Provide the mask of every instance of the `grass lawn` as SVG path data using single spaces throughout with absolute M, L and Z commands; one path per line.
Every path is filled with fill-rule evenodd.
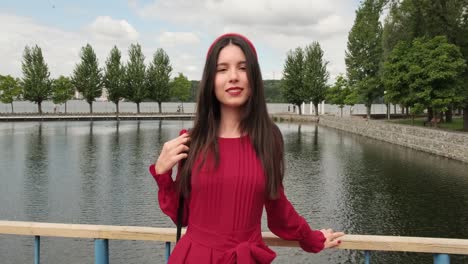
M 439 128 L 456 131 L 462 131 L 463 127 L 463 121 L 462 117 L 454 117 L 452 123 L 440 123 L 438 124 L 438 128 Z M 413 125 L 411 118 L 408 119 L 402 119 L 391 121 L 401 124 L 419 126 L 424 126 L 424 122 L 427 118 L 415 118 L 414 123 Z

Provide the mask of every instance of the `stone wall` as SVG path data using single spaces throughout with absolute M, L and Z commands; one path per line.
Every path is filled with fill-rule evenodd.
M 277 114 L 272 114 L 271 117 L 272 118 L 274 122 L 317 122 L 318 119 L 319 121 L 320 116 L 310 115 L 303 115 L 284 113 L 275 113 Z
M 416 127 L 407 125 L 403 125 L 376 120 L 369 120 L 358 118 L 343 118 L 328 116 L 320 116 L 319 124 L 325 126 L 350 132 L 391 143 L 400 145 L 419 150 L 450 158 L 466 162 L 468 162 L 468 133 L 460 133 L 421 127 Z

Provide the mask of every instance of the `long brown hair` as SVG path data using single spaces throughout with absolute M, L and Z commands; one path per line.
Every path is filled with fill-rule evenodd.
M 214 81 L 216 73 L 216 67 L 219 53 L 225 47 L 230 44 L 240 47 L 246 56 L 247 76 L 251 89 L 251 95 L 243 107 L 240 125 L 241 133 L 248 135 L 263 166 L 266 178 L 266 195 L 271 199 L 277 198 L 284 174 L 284 146 L 282 136 L 278 127 L 273 123 L 268 114 L 264 93 L 264 87 L 258 60 L 253 45 L 245 37 L 235 34 L 219 37 L 213 44 L 208 52 L 201 82 L 200 82 L 194 126 L 190 133 L 190 148 L 187 159 L 181 165 L 181 173 L 179 177 L 179 190 L 186 198 L 190 194 L 191 169 L 200 169 L 209 153 L 214 154 L 217 166 L 219 162 L 219 152 L 217 140 L 217 134 L 221 119 L 220 104 L 216 97 Z M 202 164 L 194 168 L 195 162 L 203 154 Z

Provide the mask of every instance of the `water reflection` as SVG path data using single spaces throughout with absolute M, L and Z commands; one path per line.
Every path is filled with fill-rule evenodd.
M 467 164 L 315 125 L 279 123 L 284 138 L 287 169 L 284 183 L 288 197 L 298 211 L 315 228 L 330 227 L 353 234 L 393 235 L 468 238 L 468 191 Z M 1 175 L 4 182 L 0 188 L 1 218 L 28 221 L 36 221 L 174 227 L 173 223 L 161 212 L 157 203 L 157 187 L 147 170 L 149 164 L 153 162 L 165 142 L 177 136 L 181 128 L 191 128 L 191 121 L 157 121 L 64 122 L 0 124 L 0 145 L 8 149 L 1 154 L 0 167 L 6 168 L 9 177 Z M 275 249 L 279 255 L 275 263 L 362 263 L 362 253 L 353 251 L 330 251 L 315 256 L 296 249 Z M 164 255 L 163 245 L 129 242 L 113 242 L 112 263 L 153 263 Z M 48 263 L 81 263 L 84 256 L 92 255 L 92 245 L 77 244 L 74 252 L 61 256 L 54 249 L 66 250 L 66 243 L 55 243 L 44 249 L 45 255 L 54 256 Z M 377 263 L 431 263 L 431 254 L 375 253 L 372 260 Z M 15 259 L 17 263 L 24 263 L 23 257 L 15 257 L 15 252 L 30 252 L 30 244 L 10 243 L 0 237 L 0 255 L 7 255 L 6 259 Z M 453 263 L 468 261 L 466 257 L 454 256 Z M 18 207 L 25 215 L 17 214 Z M 268 230 L 264 221 L 263 230 Z
M 43 123 L 41 122 L 33 128 L 33 133 L 28 137 L 27 152 L 24 167 L 24 197 L 25 195 L 24 204 L 25 202 L 24 208 L 26 216 L 33 221 L 45 221 L 48 217 L 49 208 L 48 201 L 49 186 L 48 167 L 48 148 L 46 135 L 43 136 Z
M 85 223 L 98 223 L 98 214 L 96 206 L 97 198 L 96 183 L 97 185 L 96 177 L 98 177 L 97 170 L 98 164 L 97 157 L 97 150 L 98 146 L 96 144 L 94 134 L 94 121 L 89 121 L 89 134 L 85 137 L 85 141 L 82 146 L 80 160 L 81 189 L 80 212 L 81 210 L 80 218 L 80 222 Z
M 130 189 L 139 193 L 143 193 L 147 187 L 142 179 L 148 177 L 147 173 L 141 173 L 141 168 L 144 168 L 148 166 L 148 157 L 144 155 L 145 151 L 145 144 L 149 144 L 145 140 L 145 136 L 141 129 L 141 121 L 136 122 L 136 128 L 132 134 L 130 138 L 131 146 L 129 150 L 130 152 L 130 157 L 129 161 L 131 165 L 129 172 L 130 177 L 128 181 Z M 137 225 L 143 223 L 142 219 L 145 212 L 145 203 L 146 199 L 142 196 L 137 196 L 129 194 L 130 202 L 133 206 L 129 208 L 129 212 L 136 218 L 132 219 L 132 224 Z
M 124 154 L 121 150 L 122 145 L 119 130 L 120 125 L 120 121 L 115 121 L 115 132 L 111 134 L 110 139 L 111 152 L 110 158 L 108 161 L 110 169 L 110 175 L 111 179 L 110 184 L 110 195 L 113 202 L 111 208 L 111 224 L 116 224 L 119 222 L 115 220 L 117 220 L 121 214 L 122 211 L 121 206 L 126 199 L 126 192 L 122 192 L 121 188 L 124 184 L 124 177 L 119 172 L 124 161 Z
M 314 144 L 313 145 L 317 147 L 318 147 L 318 125 L 315 125 L 314 128 L 314 135 L 313 140 Z M 316 150 L 318 150 L 317 148 Z
M 468 179 L 464 170 L 468 168 L 467 164 L 350 134 L 322 127 L 287 124 L 280 126 L 283 131 L 286 146 L 287 172 L 285 184 L 290 198 L 298 211 L 317 227 L 329 226 L 353 234 L 391 235 L 468 238 L 468 231 L 466 226 L 468 199 L 466 189 L 468 185 Z M 430 263 L 432 256 L 428 254 L 380 253 L 373 254 L 373 260 L 377 263 Z M 322 258 L 331 263 L 355 263 L 362 261 L 362 255 L 357 252 L 341 252 Z M 466 257 L 454 256 L 453 259 L 467 261 Z M 304 262 L 310 262 L 310 257 L 304 256 Z

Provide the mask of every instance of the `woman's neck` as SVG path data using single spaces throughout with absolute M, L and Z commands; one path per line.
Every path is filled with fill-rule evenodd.
M 242 136 L 241 133 L 242 133 L 240 129 L 240 116 L 241 116 L 239 108 L 230 108 L 222 107 L 221 112 L 220 126 L 218 132 L 218 136 L 220 137 L 229 138 L 233 138 Z

